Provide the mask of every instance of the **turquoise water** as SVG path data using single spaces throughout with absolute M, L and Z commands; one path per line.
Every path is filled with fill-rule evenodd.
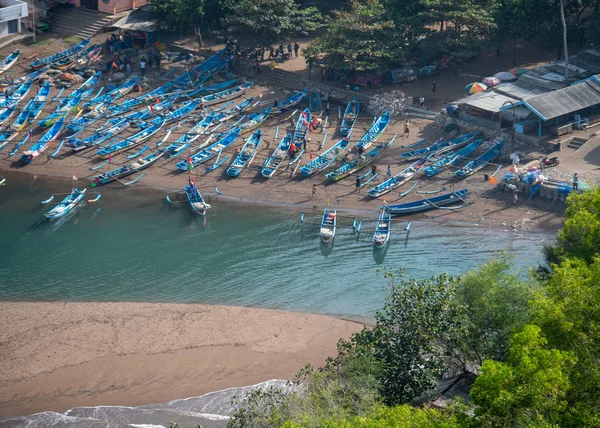
M 299 212 L 279 207 L 257 207 L 227 203 L 219 200 L 208 201 L 213 205 L 205 221 L 191 215 L 184 204 L 168 205 L 160 192 L 145 192 L 137 188 L 120 190 L 103 188 L 101 201 L 88 205 L 63 224 L 40 222 L 44 208 L 39 203 L 51 193 L 68 191 L 71 183 L 43 181 L 39 179 L 11 177 L 7 186 L 0 188 L 0 301 L 129 301 L 197 303 L 239 305 L 301 311 L 358 318 L 371 317 L 383 302 L 385 279 L 377 272 L 379 268 L 405 268 L 409 274 L 422 278 L 445 271 L 454 274 L 460 274 L 491 257 L 498 250 L 506 250 L 516 255 L 515 264 L 520 270 L 543 261 L 540 249 L 543 241 L 552 239 L 554 233 L 543 231 L 518 233 L 481 227 L 452 226 L 414 221 L 408 240 L 399 231 L 406 223 L 399 220 L 392 225 L 393 234 L 387 252 L 373 251 L 370 233 L 363 233 L 357 238 L 350 229 L 340 230 L 333 247 L 321 247 L 316 227 L 298 223 Z

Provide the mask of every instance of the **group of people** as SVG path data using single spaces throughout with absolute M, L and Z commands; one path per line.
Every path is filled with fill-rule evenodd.
M 118 46 L 122 46 L 123 36 L 113 33 L 106 41 L 109 51 L 112 55 L 112 59 L 106 65 L 106 70 L 110 70 L 120 72 L 124 72 L 128 78 L 133 71 L 133 67 L 130 56 L 126 54 L 122 56 L 118 51 Z M 160 69 L 161 63 L 161 53 L 154 49 L 148 49 L 146 56 L 142 56 L 139 63 L 140 73 L 144 77 L 148 66 L 149 67 L 153 67 L 154 63 L 158 69 Z
M 294 160 L 296 155 L 300 148 L 302 151 L 306 151 L 307 142 L 307 138 L 303 136 L 303 138 L 299 145 L 298 146 L 292 141 L 290 145 L 288 150 L 290 161 Z M 312 153 L 311 151 L 311 155 L 312 157 Z
M 297 59 L 299 56 L 299 49 L 300 47 L 296 41 L 292 47 L 291 41 L 288 41 L 287 48 L 287 54 L 286 52 L 286 48 L 282 42 L 276 50 L 271 46 L 268 59 L 270 60 L 273 59 L 277 62 L 281 62 L 292 58 L 292 52 L 293 50 Z M 261 56 L 261 60 L 264 60 L 264 56 L 265 50 L 264 52 L 264 48 Z

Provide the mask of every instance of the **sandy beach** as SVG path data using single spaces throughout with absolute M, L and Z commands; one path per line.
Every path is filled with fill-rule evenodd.
M 155 403 L 194 396 L 229 387 L 248 385 L 275 378 L 289 379 L 305 364 L 322 365 L 327 356 L 334 355 L 337 339 L 347 337 L 363 328 L 361 324 L 331 317 L 271 310 L 218 306 L 173 304 L 121 303 L 4 303 L 0 304 L 0 388 L 0 416 L 16 416 L 51 410 L 61 412 L 76 406 L 118 405 L 127 406 Z

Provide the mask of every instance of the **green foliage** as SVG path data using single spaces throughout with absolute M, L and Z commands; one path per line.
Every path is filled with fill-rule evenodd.
M 324 64 L 334 69 L 340 70 L 377 71 L 381 66 L 401 63 L 404 58 L 403 49 L 403 41 L 399 34 L 393 21 L 389 20 L 383 5 L 379 0 L 369 0 L 363 1 L 353 0 L 349 11 L 334 11 L 334 18 L 330 20 L 326 34 L 313 43 L 304 53 L 305 57 L 310 58 L 322 57 Z
M 237 409 L 229 420 L 227 425 L 229 428 L 260 427 L 274 426 L 269 421 L 272 415 L 282 404 L 286 397 L 286 393 L 283 389 L 273 386 L 266 388 L 253 389 L 242 397 L 233 397 L 231 405 Z
M 185 29 L 192 25 L 201 23 L 204 18 L 204 9 L 207 3 L 207 0 L 151 0 L 152 15 L 155 20 L 170 27 L 178 29 Z
M 466 314 L 468 321 L 466 334 L 462 343 L 461 357 L 465 363 L 481 365 L 484 359 L 505 360 L 508 354 L 509 340 L 513 333 L 521 329 L 530 319 L 530 314 L 528 303 L 533 296 L 536 288 L 535 284 L 521 281 L 516 274 L 511 272 L 512 265 L 506 253 L 487 262 L 477 269 L 469 272 L 461 277 L 457 291 L 457 297 L 460 303 L 466 307 Z
M 589 263 L 595 257 L 600 253 L 600 188 L 595 189 L 581 193 L 572 192 L 568 197 L 567 208 L 565 215 L 565 222 L 562 231 L 558 234 L 556 253 L 559 258 L 576 257 L 581 258 Z
M 527 325 L 512 338 L 509 357 L 506 363 L 489 360 L 485 361 L 471 391 L 471 397 L 474 403 L 479 406 L 476 410 L 476 421 L 478 425 L 487 427 L 502 426 L 518 426 L 559 427 L 561 418 L 567 408 L 566 394 L 571 386 L 569 374 L 576 360 L 571 352 L 544 349 L 547 340 L 540 336 L 540 328 L 533 325 Z
M 369 411 L 366 415 L 352 418 L 342 421 L 326 421 L 322 426 L 325 428 L 372 428 L 399 427 L 422 428 L 457 428 L 464 426 L 457 415 L 447 412 L 430 409 L 419 409 L 406 405 L 393 407 L 381 406 L 376 406 Z M 293 428 L 298 427 L 293 425 L 284 425 L 284 427 Z
M 421 282 L 413 279 L 406 280 L 387 273 L 390 289 L 383 309 L 376 314 L 376 326 L 371 330 L 366 329 L 356 337 L 357 344 L 371 344 L 378 359 L 383 362 L 384 368 L 381 380 L 381 390 L 386 402 L 391 405 L 406 403 L 426 391 L 435 388 L 439 377 L 445 369 L 445 356 L 463 334 L 466 323 L 464 306 L 460 305 L 455 298 L 456 281 L 444 274 Z
M 286 40 L 299 34 L 307 34 L 318 29 L 322 26 L 322 18 L 320 12 L 314 7 L 300 8 L 294 0 L 239 0 L 232 9 L 232 13 L 224 18 L 230 33 L 237 38 L 241 44 L 251 45 L 270 46 L 277 42 Z

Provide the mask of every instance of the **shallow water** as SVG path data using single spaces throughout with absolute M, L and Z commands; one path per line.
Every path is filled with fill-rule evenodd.
M 353 234 L 351 229 L 340 229 L 333 246 L 321 246 L 317 226 L 299 224 L 299 212 L 279 207 L 257 207 L 227 203 L 219 200 L 209 201 L 213 206 L 205 219 L 194 217 L 184 204 L 167 205 L 161 193 L 128 188 L 119 190 L 101 188 L 102 197 L 97 203 L 85 205 L 79 212 L 62 224 L 41 221 L 44 208 L 39 204 L 53 192 L 69 191 L 70 182 L 35 179 L 11 176 L 6 187 L 0 187 L 0 301 L 119 301 L 172 302 L 240 305 L 338 315 L 359 319 L 372 316 L 382 305 L 386 282 L 378 268 L 406 269 L 407 274 L 420 278 L 443 272 L 460 274 L 493 256 L 495 251 L 506 250 L 515 256 L 515 266 L 523 270 L 542 261 L 541 244 L 555 235 L 549 231 L 515 232 L 483 227 L 442 225 L 431 222 L 413 222 L 409 236 L 401 232 L 407 222 L 396 219 L 392 226 L 392 238 L 386 251 L 373 250 L 370 233 Z M 318 215 L 307 215 L 307 221 L 320 221 Z M 352 225 L 352 219 L 340 219 L 341 224 Z M 365 229 L 375 227 L 372 221 L 363 223 Z

